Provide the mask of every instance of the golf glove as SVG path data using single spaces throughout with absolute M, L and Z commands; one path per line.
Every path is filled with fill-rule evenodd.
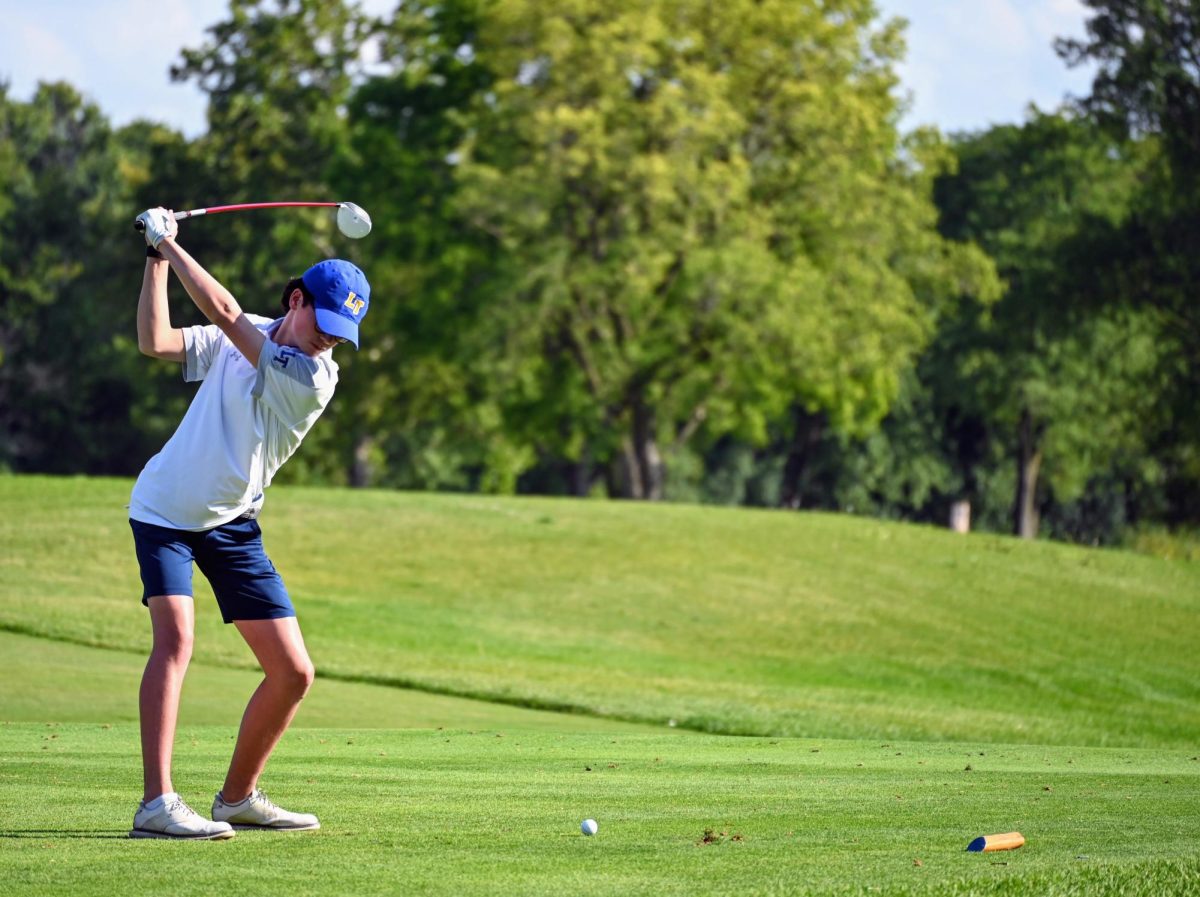
M 146 243 L 152 247 L 157 249 L 162 240 L 168 237 L 173 237 L 177 234 L 178 226 L 173 214 L 169 210 L 159 207 L 144 211 L 137 218 L 143 225 L 143 233 Z

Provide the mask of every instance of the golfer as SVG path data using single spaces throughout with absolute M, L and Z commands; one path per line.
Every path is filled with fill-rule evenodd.
M 266 763 L 313 681 L 314 670 L 284 584 L 263 548 L 257 519 L 266 487 L 316 421 L 334 393 L 339 373 L 331 351 L 339 343 L 358 345 L 359 324 L 368 310 L 369 286 L 361 270 L 344 260 L 324 260 L 287 284 L 282 296 L 283 316 L 274 320 L 245 314 L 233 296 L 178 244 L 176 221 L 169 211 L 158 207 L 140 215 L 148 248 L 137 318 L 139 348 L 145 355 L 182 364 L 185 381 L 203 381 L 175 433 L 145 466 L 131 492 L 130 519 L 153 635 L 152 651 L 140 687 L 140 707 L 144 792 L 129 836 L 140 838 L 219 839 L 233 837 L 235 827 L 294 831 L 320 828 L 316 815 L 283 811 L 256 788 Z M 192 810 L 173 789 L 171 763 L 181 686 L 192 653 L 194 621 L 192 578 L 193 561 L 210 582 L 225 622 L 236 626 L 266 673 L 246 708 L 226 778 L 213 803 L 211 822 Z M 167 299 L 169 269 L 212 325 L 176 328 L 170 323 Z

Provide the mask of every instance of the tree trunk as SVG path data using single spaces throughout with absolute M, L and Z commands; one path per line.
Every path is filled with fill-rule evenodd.
M 1039 525 L 1039 518 L 1036 502 L 1036 490 L 1042 455 L 1040 441 L 1042 428 L 1034 423 L 1032 415 L 1028 409 L 1023 409 L 1018 426 L 1017 485 L 1014 507 L 1014 534 L 1025 539 L 1036 538 Z
M 782 477 L 779 503 L 779 507 L 794 510 L 800 508 L 802 503 L 802 482 L 814 449 L 821 439 L 823 430 L 823 417 L 819 414 L 814 414 L 797 404 L 793 409 L 794 417 L 793 435 Z
M 578 497 L 587 497 L 591 491 L 593 480 L 593 464 L 590 452 L 585 451 L 579 460 L 567 462 L 564 473 L 568 491 L 571 496 Z
M 370 486 L 374 478 L 374 469 L 371 461 L 372 451 L 374 447 L 374 440 L 370 435 L 360 434 L 355 441 L 353 455 L 353 460 L 349 473 L 350 486 L 357 488 L 364 488 Z
M 970 502 L 964 498 L 953 502 L 951 506 L 950 513 L 949 526 L 954 532 L 963 533 L 968 533 L 970 530 Z
M 621 497 L 644 500 L 660 500 L 664 497 L 665 469 L 656 441 L 653 411 L 639 401 L 633 405 L 630 434 L 622 442 L 621 450 L 616 463 L 616 475 L 610 482 L 610 491 Z

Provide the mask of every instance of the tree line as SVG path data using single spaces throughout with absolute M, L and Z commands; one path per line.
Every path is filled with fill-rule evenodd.
M 207 131 L 193 140 L 152 121 L 116 128 L 72 84 L 42 84 L 28 102 L 0 94 L 0 470 L 133 475 L 171 432 L 191 394 L 174 371 L 137 355 L 134 317 L 142 260 L 131 218 L 150 204 L 182 208 L 267 199 L 346 199 L 366 207 L 376 227 L 362 243 L 347 242 L 321 212 L 252 213 L 184 222 L 181 240 L 252 312 L 269 313 L 287 279 L 328 254 L 356 260 L 374 285 L 361 353 L 338 352 L 345 373 L 329 416 L 284 471 L 284 480 L 403 488 L 584 495 L 830 509 L 944 523 L 953 502 L 969 501 L 976 527 L 1110 544 L 1136 525 L 1194 525 L 1200 515 L 1200 316 L 1195 299 L 1200 250 L 1200 13 L 1184 0 L 1091 0 L 1087 39 L 1058 43 L 1065 64 L 1095 64 L 1093 93 L 1058 111 L 1031 110 L 1023 123 L 946 137 L 929 128 L 904 133 L 897 67 L 904 57 L 903 22 L 882 20 L 871 0 L 407 1 L 385 18 L 330 0 L 235 0 L 201 46 L 183 50 L 170 75 L 207 93 Z M 200 323 L 181 290 L 171 287 L 176 321 Z

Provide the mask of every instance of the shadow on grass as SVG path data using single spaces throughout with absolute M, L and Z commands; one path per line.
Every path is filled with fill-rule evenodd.
M 29 829 L 27 830 L 0 830 L 0 839 L 27 839 L 48 840 L 58 838 L 93 839 L 128 839 L 128 831 L 115 832 L 109 831 L 52 829 Z

